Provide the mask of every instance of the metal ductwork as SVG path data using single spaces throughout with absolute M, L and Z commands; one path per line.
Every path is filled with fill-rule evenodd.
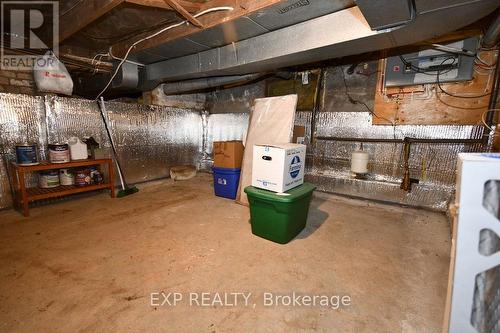
M 355 6 L 284 28 L 223 46 L 192 54 L 147 65 L 143 73 L 141 89 L 150 90 L 162 82 L 214 76 L 239 75 L 258 72 L 272 71 L 278 68 L 292 66 L 412 44 L 450 32 L 472 23 L 494 11 L 500 4 L 495 0 L 464 1 L 460 0 L 445 0 L 437 2 L 416 1 L 416 17 L 409 22 L 397 28 L 375 31 L 368 23 L 359 7 Z M 391 12 L 389 7 L 383 12 Z
M 490 26 L 485 34 L 482 42 L 482 46 L 486 48 L 492 48 L 496 46 L 499 42 L 500 40 L 500 11 L 499 11 L 495 20 Z
M 136 90 L 150 90 L 163 83 L 222 76 L 226 80 L 253 73 L 273 72 L 278 69 L 364 53 L 404 46 L 424 41 L 462 28 L 494 12 L 500 5 L 499 0 L 442 0 L 438 1 L 420 0 L 371 1 L 357 0 L 355 5 L 354 0 L 286 0 L 257 12 L 152 48 L 140 51 L 132 55 L 130 59 L 146 65 L 138 69 L 124 67 L 121 79 L 115 80 L 114 87 L 119 89 L 122 85 L 129 90 L 137 81 Z M 178 93 L 190 86 L 212 86 L 218 79 L 202 80 L 166 86 L 169 93 Z M 491 44 L 498 40 L 498 18 L 488 32 L 485 40 Z
M 233 76 L 211 77 L 175 82 L 162 84 L 162 90 L 166 95 L 179 94 L 224 86 L 225 85 L 240 84 L 244 84 L 256 80 L 265 75 L 265 73 L 258 73 L 254 74 L 250 74 L 238 76 L 239 75 Z
M 356 0 L 356 3 L 362 12 L 365 19 L 373 30 L 377 30 L 396 27 L 410 22 L 415 16 L 415 10 L 413 0 L 379 0 L 375 1 L 371 0 Z M 386 8 L 391 8 L 390 12 Z

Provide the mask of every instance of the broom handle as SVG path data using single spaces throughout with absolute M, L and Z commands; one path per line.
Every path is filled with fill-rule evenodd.
M 115 160 L 115 162 L 117 165 L 118 172 L 121 184 L 123 191 L 126 187 L 125 186 L 125 181 L 122 173 L 121 166 L 119 162 L 118 157 L 114 143 L 113 139 L 109 130 L 106 117 L 107 117 L 107 113 L 104 102 L 103 97 L 100 98 L 99 108 L 105 127 L 109 139 L 111 144 L 113 153 Z M 104 112 L 106 112 L 106 115 L 105 117 Z

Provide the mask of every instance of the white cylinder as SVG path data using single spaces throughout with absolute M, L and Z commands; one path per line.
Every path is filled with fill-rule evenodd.
M 351 171 L 358 174 L 364 174 L 368 172 L 368 167 L 369 155 L 366 151 L 356 150 L 358 151 L 353 151 L 351 157 Z

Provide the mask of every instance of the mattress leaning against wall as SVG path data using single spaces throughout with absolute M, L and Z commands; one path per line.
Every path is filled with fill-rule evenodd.
M 117 144 L 125 173 L 129 182 L 134 183 L 168 177 L 170 165 L 189 164 L 197 165 L 202 152 L 202 125 L 200 112 L 184 109 L 107 102 L 112 135 Z M 45 158 L 45 149 L 48 142 L 63 142 L 72 136 L 92 136 L 105 148 L 110 148 L 96 103 L 89 100 L 51 96 L 39 97 L 13 94 L 0 94 L 0 127 L 1 131 L 0 142 L 3 151 L 0 172 L 0 209 L 11 206 L 12 202 L 6 167 L 6 162 L 15 159 L 14 148 L 16 143 L 28 141 L 38 143 L 41 154 L 41 158 Z

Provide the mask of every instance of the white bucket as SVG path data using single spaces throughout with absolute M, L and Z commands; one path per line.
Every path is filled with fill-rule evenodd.
M 71 170 L 67 169 L 60 169 L 59 172 L 60 185 L 67 186 L 74 185 L 75 183 L 75 176 L 73 172 Z
M 59 175 L 57 171 L 53 170 L 52 171 L 48 171 L 39 173 L 39 187 L 42 188 L 51 188 L 58 187 L 60 184 Z
M 368 169 L 369 155 L 367 152 L 360 150 L 356 150 L 358 151 L 353 151 L 351 157 L 351 171 L 357 174 L 364 174 L 368 173 Z

